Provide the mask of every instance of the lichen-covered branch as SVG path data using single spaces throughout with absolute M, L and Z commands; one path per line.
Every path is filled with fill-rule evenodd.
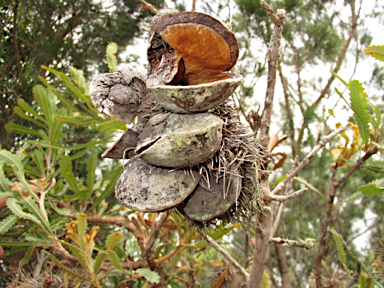
M 310 239 L 300 240 L 293 240 L 285 239 L 278 237 L 274 238 L 271 238 L 270 241 L 273 242 L 287 245 L 291 246 L 295 246 L 307 249 L 313 249 L 315 245 L 314 243 L 314 239 Z
M 272 10 L 264 0 L 262 0 L 261 5 L 267 12 L 274 25 L 268 49 L 268 73 L 266 97 L 265 96 L 264 108 L 261 119 L 259 134 L 260 144 L 267 148 L 269 141 L 269 129 L 271 121 L 277 69 L 280 56 L 280 48 L 283 28 L 286 11 L 281 9 L 275 15 Z M 258 224 L 255 228 L 256 233 L 255 237 L 256 243 L 253 255 L 253 261 L 252 268 L 248 283 L 248 287 L 253 288 L 260 288 L 263 278 L 264 268 L 268 261 L 270 252 L 270 241 L 273 223 L 273 218 L 271 201 L 270 197 L 269 178 L 267 174 L 261 177 L 260 182 L 260 188 L 264 201 L 264 210 L 258 214 Z

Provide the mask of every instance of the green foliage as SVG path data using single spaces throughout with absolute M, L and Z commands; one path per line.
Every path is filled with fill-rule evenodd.
M 118 71 L 117 64 L 116 54 L 118 50 L 118 47 L 116 43 L 112 42 L 110 43 L 109 43 L 106 49 L 106 57 L 108 65 L 109 71 L 110 72 L 114 72 Z
M 366 55 L 370 55 L 375 58 L 379 60 L 384 61 L 384 45 L 378 45 L 376 46 L 368 46 L 364 51 Z

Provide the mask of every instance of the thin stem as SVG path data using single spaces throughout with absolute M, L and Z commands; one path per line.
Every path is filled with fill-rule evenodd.
M 292 171 L 283 181 L 279 183 L 276 187 L 270 194 L 275 195 L 284 189 L 284 186 L 302 169 L 307 165 L 312 158 L 316 155 L 318 151 L 324 147 L 332 138 L 341 133 L 347 129 L 347 126 L 343 126 L 345 127 L 341 127 L 322 139 L 319 143 L 319 144 L 314 147 L 297 167 L 297 168 Z

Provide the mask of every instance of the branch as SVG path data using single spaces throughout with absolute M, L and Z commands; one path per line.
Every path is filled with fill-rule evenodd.
M 264 109 L 262 115 L 260 130 L 260 141 L 263 146 L 267 147 L 269 140 L 269 129 L 271 120 L 276 79 L 276 72 L 278 67 L 278 63 L 280 56 L 280 50 L 283 27 L 286 13 L 284 9 L 279 9 L 276 15 L 274 14 L 272 10 L 266 2 L 263 0 L 261 2 L 262 7 L 264 8 L 275 25 L 272 33 L 271 38 L 268 49 L 268 75 L 266 97 L 265 96 Z
M 356 263 L 356 272 L 352 278 L 347 285 L 346 288 L 351 288 L 358 280 L 360 276 L 361 268 L 362 267 L 358 264 L 360 263 Z
M 271 199 L 276 201 L 283 202 L 284 202 L 292 198 L 298 197 L 302 195 L 302 194 L 308 190 L 308 188 L 303 188 L 289 195 L 284 196 L 274 195 L 270 195 Z
M 272 238 L 271 237 L 270 242 L 273 242 L 291 246 L 295 246 L 303 248 L 310 250 L 314 248 L 315 245 L 314 242 L 316 240 L 309 238 L 305 240 L 293 240 L 285 239 L 278 237 L 276 238 Z
M 145 244 L 144 250 L 142 253 L 142 258 L 144 259 L 148 258 L 148 254 L 149 254 L 153 246 L 153 245 L 157 238 L 160 231 L 160 229 L 164 223 L 167 219 L 170 213 L 170 210 L 168 210 L 162 214 L 160 219 L 156 223 L 154 228 L 152 229 L 151 234 L 148 241 Z
M 142 3 L 145 8 L 149 10 L 154 14 L 157 14 L 159 11 L 155 6 L 149 3 L 144 0 L 137 0 L 141 3 Z
M 275 189 L 270 194 L 275 195 L 284 189 L 284 187 L 288 181 L 294 177 L 298 172 L 308 164 L 311 159 L 312 158 L 316 155 L 318 151 L 326 145 L 332 138 L 340 133 L 341 133 L 347 129 L 347 125 L 336 130 L 327 136 L 322 139 L 319 143 L 319 144 L 314 147 L 311 152 L 307 154 L 307 155 L 299 165 L 281 182 L 277 185 Z
M 209 245 L 221 254 L 238 270 L 245 278 L 248 283 L 249 275 L 245 269 L 234 259 L 224 250 L 209 236 L 204 234 L 205 233 L 201 233 L 202 236 Z

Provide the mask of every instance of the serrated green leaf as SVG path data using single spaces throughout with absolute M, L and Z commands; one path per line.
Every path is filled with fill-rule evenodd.
M 117 269 L 121 271 L 123 271 L 121 264 L 117 255 L 113 250 L 108 250 L 107 253 L 108 253 L 108 257 L 113 266 Z
M 59 268 L 63 270 L 69 274 L 81 280 L 86 281 L 91 283 L 91 281 L 89 279 L 85 278 L 82 276 L 70 270 L 69 268 L 62 264 L 61 263 L 56 257 L 47 251 L 43 250 L 50 258 L 54 264 L 56 264 Z
M 50 143 L 50 141 L 49 137 L 46 132 L 47 131 L 45 131 L 41 129 L 39 130 L 38 131 L 39 135 L 42 139 L 44 141 L 38 141 L 41 143 Z
M 100 120 L 96 118 L 85 117 L 65 116 L 56 115 L 56 119 L 61 122 L 79 126 L 86 126 L 94 123 L 98 123 Z
M 379 60 L 384 61 L 384 45 L 371 45 L 373 46 L 368 46 L 364 51 L 366 55 L 369 55 Z
M 19 107 L 15 107 L 14 110 L 14 111 L 19 117 L 31 122 L 35 123 L 36 124 L 43 128 L 46 128 L 46 125 L 45 125 L 41 122 L 30 116 L 26 115 L 24 111 Z
M 110 73 L 118 71 L 116 54 L 118 49 L 118 45 L 116 43 L 112 42 L 111 42 L 107 45 L 106 50 L 106 55 L 109 71 Z
M 106 249 L 108 250 L 112 250 L 115 245 L 122 239 L 122 233 L 120 232 L 115 232 L 117 233 L 110 234 L 107 239 L 106 242 Z
M 10 187 L 12 184 L 12 183 L 5 175 L 3 169 L 3 164 L 0 160 L 0 191 L 5 192 L 6 192 L 10 191 Z
M 97 275 L 100 268 L 104 260 L 107 256 L 107 252 L 103 251 L 100 251 L 96 257 L 94 263 L 94 273 Z
M 69 69 L 70 76 L 71 76 L 73 80 L 77 85 L 80 89 L 83 89 L 85 94 L 89 94 L 88 90 L 88 86 L 85 79 L 83 75 L 84 74 L 83 71 L 72 66 L 70 66 Z
M 4 219 L 0 222 L 0 235 L 2 235 L 6 233 L 16 222 L 17 221 L 17 217 L 14 215 L 10 215 Z
M 384 187 L 376 187 L 378 186 L 374 183 L 370 184 L 364 185 L 358 187 L 358 191 L 362 192 L 362 194 L 372 196 L 380 194 L 384 194 Z
M 348 83 L 348 87 L 350 94 L 351 105 L 359 131 L 364 143 L 367 145 L 369 138 L 369 126 L 368 128 L 369 120 L 369 114 L 367 109 L 369 105 L 368 100 L 367 102 L 366 94 L 362 85 L 359 81 L 353 80 Z
M 83 213 L 79 213 L 78 215 L 77 222 L 77 231 L 79 242 L 80 249 L 83 251 L 85 251 L 86 247 L 86 237 L 87 221 L 85 216 Z
M 383 288 L 383 287 L 379 282 L 374 279 L 370 271 L 352 252 L 342 237 L 337 231 L 332 228 L 328 230 L 332 233 L 332 234 L 337 236 L 340 240 L 340 241 L 346 250 L 350 255 L 360 266 L 368 275 L 375 283 L 379 288 Z
M 45 175 L 46 170 L 45 169 L 44 158 L 41 152 L 42 151 L 36 150 L 32 153 L 32 158 L 34 161 L 36 165 L 39 170 L 40 174 L 41 177 Z
M 22 196 L 21 200 L 20 200 L 24 207 L 38 219 L 47 234 L 52 234 L 49 222 L 47 218 L 47 217 L 44 216 L 39 207 L 37 203 L 35 202 L 34 201 L 30 195 L 26 196 Z
M 48 243 L 44 241 L 34 242 L 26 242 L 8 241 L 0 241 L 0 246 L 10 246 L 8 247 L 17 246 L 21 247 L 24 246 L 34 246 L 43 245 L 47 245 Z
M 91 196 L 92 190 L 88 189 L 82 189 L 84 190 L 80 190 L 77 194 L 76 192 L 76 197 L 82 202 L 84 203 L 89 200 Z
M 154 271 L 152 271 L 148 269 L 142 268 L 140 268 L 135 270 L 135 273 L 139 274 L 146 278 L 150 283 L 159 283 L 160 279 L 160 277 L 158 273 Z
M 86 260 L 84 256 L 83 250 L 76 246 L 72 244 L 65 241 L 58 239 L 56 239 L 54 240 L 68 247 L 74 255 L 78 260 L 81 265 L 84 269 L 88 270 L 88 266 Z
M 4 126 L 7 131 L 11 133 L 16 133 L 26 135 L 40 136 L 38 132 L 38 131 L 13 123 L 8 123 L 4 125 Z
M 99 115 L 99 111 L 95 108 L 94 107 L 90 98 L 85 95 L 81 89 L 77 88 L 75 84 L 71 81 L 69 77 L 63 73 L 57 71 L 53 69 L 44 66 L 41 67 L 43 68 L 50 72 L 59 78 L 61 82 L 65 85 L 67 89 L 71 91 L 75 100 L 81 100 L 76 103 L 83 109 L 90 114 L 94 116 L 98 116 Z
M 344 250 L 343 246 L 340 239 L 337 234 L 333 233 L 332 234 L 332 235 L 336 244 L 338 252 L 339 259 L 342 264 L 342 265 L 347 272 L 348 270 L 346 266 L 346 262 L 347 260 L 346 258 L 346 254 Z
M 73 151 L 71 150 L 76 150 L 80 149 L 93 147 L 99 144 L 103 144 L 108 142 L 105 141 L 93 141 L 83 144 L 77 144 L 69 146 L 64 146 L 58 145 L 48 144 L 48 142 L 43 143 L 45 142 L 30 140 L 26 140 L 26 142 L 30 144 L 38 147 L 47 148 L 59 149 Z
M 80 192 L 79 191 L 79 189 L 77 181 L 73 173 L 72 168 L 72 163 L 69 157 L 65 155 L 61 157 L 60 164 L 60 171 L 63 176 L 72 190 L 76 193 Z
M 7 207 L 17 216 L 24 219 L 32 221 L 42 227 L 43 227 L 42 223 L 33 215 L 29 213 L 27 213 L 23 211 L 21 206 L 17 203 L 16 199 L 12 198 L 8 198 L 7 201 Z
M 97 165 L 98 159 L 98 157 L 96 153 L 94 153 L 88 158 L 87 163 L 87 187 L 88 189 L 93 190 L 93 185 L 94 187 L 96 177 L 95 173 Z
M 62 108 L 60 108 L 54 116 L 54 119 L 52 123 L 49 135 L 50 139 L 50 143 L 53 144 L 57 143 L 59 141 L 63 138 L 62 129 L 62 128 L 64 124 L 63 122 L 57 120 L 57 116 L 58 117 L 66 116 L 66 110 Z
M 102 123 L 97 126 L 97 129 L 102 132 L 106 131 L 109 132 L 116 130 L 121 130 L 125 131 L 127 127 L 126 124 L 125 124 L 113 119 L 108 120 L 110 121 L 104 122 Z
M 306 186 L 315 192 L 323 199 L 324 203 L 327 203 L 327 201 L 324 195 L 310 183 L 308 181 L 301 177 L 294 177 L 294 180 Z
M 22 267 L 24 265 L 30 263 L 30 261 L 34 253 L 35 249 L 35 247 L 34 246 L 30 246 L 28 249 L 27 253 L 26 253 L 20 261 L 21 262 L 19 262 Z
M 56 111 L 56 105 L 55 100 L 50 90 L 46 89 L 44 86 L 40 85 L 35 85 L 33 88 L 33 93 L 34 97 L 42 112 L 45 118 L 49 124 L 52 124 L 53 118 Z
M 38 112 L 27 103 L 24 99 L 20 98 L 17 101 L 18 106 L 23 110 L 26 112 L 27 112 L 32 115 L 41 122 L 47 124 L 46 120 L 42 116 L 38 114 Z
M 122 166 L 118 166 L 120 167 L 117 167 L 106 175 L 103 180 L 104 181 L 108 183 L 106 187 L 102 193 L 94 202 L 91 208 L 91 210 L 98 205 L 107 197 L 114 191 L 116 182 L 120 174 L 123 167 Z

